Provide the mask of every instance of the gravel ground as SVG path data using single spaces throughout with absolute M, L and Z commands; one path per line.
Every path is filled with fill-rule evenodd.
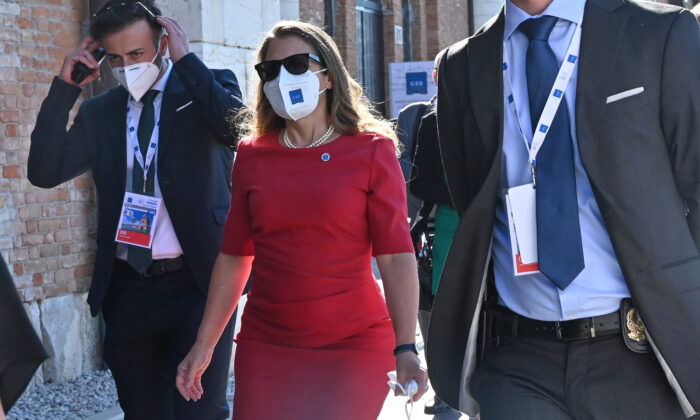
M 103 370 L 84 375 L 70 382 L 59 384 L 50 383 L 39 385 L 30 393 L 25 393 L 17 402 L 7 416 L 8 420 L 80 419 L 88 417 L 118 405 L 116 390 L 111 374 L 108 370 Z
M 108 370 L 103 370 L 84 375 L 70 382 L 59 384 L 47 384 L 39 385 L 30 393 L 25 393 L 16 403 L 7 417 L 8 420 L 69 420 L 86 418 L 102 412 L 118 405 L 117 393 L 111 374 Z M 233 395 L 234 380 L 230 377 L 228 385 L 228 395 Z

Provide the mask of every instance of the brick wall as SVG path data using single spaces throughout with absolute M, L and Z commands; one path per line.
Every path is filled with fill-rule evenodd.
M 25 301 L 33 301 L 59 295 L 86 291 L 90 282 L 94 250 L 95 214 L 93 182 L 88 174 L 53 189 L 44 190 L 33 187 L 26 179 L 26 164 L 30 142 L 30 137 L 40 105 L 54 76 L 59 70 L 64 57 L 79 43 L 83 33 L 83 20 L 86 14 L 86 0 L 26 0 L 22 1 L 0 1 L 0 18 L 3 24 L 0 30 L 0 113 L 0 164 L 2 168 L 0 180 L 0 249 L 7 261 L 20 293 Z
M 334 39 L 345 61 L 346 66 L 353 77 L 357 77 L 358 66 L 357 65 L 357 27 L 355 5 L 355 0 L 336 0 L 336 9 L 334 35 Z
M 299 17 L 300 21 L 310 23 L 322 27 L 325 25 L 325 4 L 324 0 L 299 0 Z

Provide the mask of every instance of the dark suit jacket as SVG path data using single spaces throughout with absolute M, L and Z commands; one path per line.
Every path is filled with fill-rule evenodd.
M 417 136 L 421 118 L 429 106 L 429 102 L 415 102 L 403 108 L 398 115 L 396 132 L 399 139 L 403 146 L 403 149 L 399 160 L 406 183 L 410 185 L 411 181 L 413 163 L 417 142 Z M 416 219 L 419 210 L 421 206 L 421 200 L 412 194 L 410 189 L 407 189 L 407 197 L 408 215 L 412 221 Z
M 447 205 L 451 207 L 452 203 L 446 183 L 443 175 L 444 173 L 438 140 L 436 111 L 433 109 L 422 117 L 418 132 L 416 149 L 413 161 L 413 169 L 411 177 L 410 190 L 414 195 L 425 202 L 436 204 Z
M 235 75 L 229 70 L 210 70 L 191 52 L 174 65 L 164 92 L 161 111 L 157 173 L 161 192 L 184 255 L 186 266 L 203 293 L 207 293 L 210 275 L 222 241 L 223 228 L 230 203 L 230 179 L 235 135 L 225 118 L 242 105 L 240 91 Z M 97 192 L 98 213 L 97 254 L 88 301 L 93 315 L 98 314 L 108 288 L 116 252 L 115 237 L 125 190 L 126 172 L 126 109 L 128 92 L 120 86 L 82 103 L 71 128 L 66 131 L 69 112 L 82 90 L 55 78 L 37 117 L 37 122 L 33 132 L 28 162 L 28 178 L 32 184 L 45 188 L 54 187 L 91 169 Z M 192 105 L 176 110 L 191 101 Z
M 662 363 L 687 414 L 700 411 L 700 236 L 700 34 L 697 22 L 689 12 L 662 4 L 616 0 L 588 0 L 585 9 L 578 74 L 576 108 L 579 151 L 630 291 Z M 504 17 L 503 11 L 474 36 L 450 47 L 439 65 L 438 127 L 448 186 L 460 220 L 436 296 L 431 323 L 440 327 L 429 330 L 427 359 L 432 383 L 438 395 L 448 404 L 474 416 L 480 409 L 469 393 L 469 380 L 476 366 L 480 308 L 490 279 L 491 242 L 502 162 L 503 114 L 504 110 L 502 64 Z M 645 92 L 607 105 L 606 97 L 641 86 Z
M 16 289 L 13 280 L 2 256 L 0 256 L 0 397 L 4 410 L 9 411 L 29 383 L 40 364 L 48 357 L 45 350 L 26 313 Z

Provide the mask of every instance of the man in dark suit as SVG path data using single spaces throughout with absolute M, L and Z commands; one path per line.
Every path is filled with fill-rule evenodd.
M 106 328 L 104 357 L 113 374 L 126 418 L 161 419 L 227 419 L 226 389 L 232 344 L 233 324 L 228 326 L 214 352 L 202 385 L 208 390 L 200 401 L 185 401 L 174 388 L 177 365 L 194 342 L 203 313 L 211 271 L 222 241 L 223 228 L 230 203 L 230 177 L 235 137 L 226 118 L 243 104 L 235 75 L 227 70 L 209 70 L 188 48 L 188 38 L 176 21 L 162 16 L 150 1 L 135 2 L 109 1 L 93 17 L 89 37 L 66 59 L 60 73 L 54 80 L 37 117 L 28 160 L 28 178 L 35 185 L 50 189 L 90 169 L 96 186 L 98 206 L 98 248 L 88 302 L 94 315 L 103 311 Z M 122 206 L 129 192 L 148 199 L 161 199 L 158 213 L 141 226 L 148 230 L 156 223 L 150 248 L 115 241 L 115 237 L 129 232 L 123 223 Z M 99 65 L 90 53 L 100 44 L 106 51 L 106 58 L 120 86 L 83 103 L 71 127 L 65 131 L 69 113 L 83 87 L 99 77 Z M 79 61 L 95 71 L 78 84 L 70 76 Z
M 690 12 L 660 4 L 619 0 L 507 0 L 504 9 L 474 36 L 450 47 L 439 66 L 438 117 L 439 139 L 450 193 L 460 219 L 433 308 L 427 348 L 430 377 L 437 394 L 450 405 L 482 419 L 551 419 L 684 418 L 700 411 L 700 220 L 700 31 Z

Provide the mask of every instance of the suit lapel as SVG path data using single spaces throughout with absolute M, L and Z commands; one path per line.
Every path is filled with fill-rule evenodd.
M 576 97 L 577 132 L 580 136 L 590 132 L 589 125 L 591 121 L 602 121 L 605 117 L 605 99 L 611 84 L 618 56 L 621 48 L 622 35 L 625 29 L 627 15 L 613 11 L 624 4 L 622 0 L 588 0 L 584 12 Z M 589 143 L 584 146 L 595 148 L 595 144 Z M 581 150 L 583 156 L 584 150 Z
M 503 45 L 503 36 L 505 16 L 503 7 L 498 16 L 481 34 L 477 35 L 469 41 L 469 56 L 473 58 L 468 66 L 469 88 L 471 92 L 472 107 L 487 155 L 492 156 L 502 143 L 503 127 L 503 76 L 502 67 Z
M 128 96 L 128 92 L 124 89 L 120 87 L 112 90 L 113 100 L 108 102 L 113 105 L 115 109 L 108 110 L 108 126 L 106 131 L 113 156 L 114 168 L 116 172 L 115 176 L 118 181 L 122 191 L 125 191 L 126 169 L 126 112 Z
M 175 71 L 172 69 L 163 94 L 159 124 L 158 160 L 162 159 L 165 155 L 170 142 L 170 136 L 175 119 L 178 107 L 182 105 L 177 100 L 184 97 L 184 88 Z

